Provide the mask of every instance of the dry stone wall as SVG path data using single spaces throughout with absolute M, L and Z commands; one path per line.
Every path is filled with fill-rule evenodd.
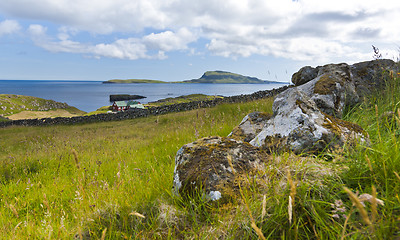
M 79 124 L 110 121 L 117 121 L 165 114 L 175 112 L 179 112 L 202 108 L 212 107 L 220 104 L 246 102 L 270 97 L 274 96 L 284 91 L 290 87 L 284 85 L 283 87 L 271 90 L 259 91 L 252 94 L 241 95 L 228 97 L 205 101 L 197 101 L 163 106 L 146 109 L 137 109 L 130 111 L 115 113 L 100 114 L 88 116 L 65 117 L 34 119 L 28 119 L 0 122 L 0 127 L 17 126 L 44 126 L 60 124 L 68 125 L 71 124 Z

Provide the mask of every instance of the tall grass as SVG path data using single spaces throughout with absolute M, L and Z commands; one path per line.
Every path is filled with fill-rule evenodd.
M 344 119 L 361 125 L 369 134 L 372 143 L 352 150 L 346 149 L 319 156 L 271 155 L 265 169 L 259 172 L 256 177 L 244 176 L 238 197 L 225 204 L 209 202 L 202 193 L 186 198 L 175 196 L 171 193 L 175 154 L 180 147 L 199 138 L 214 135 L 227 136 L 245 115 L 253 111 L 271 111 L 272 99 L 239 104 L 228 104 L 210 108 L 132 120 L 69 126 L 29 127 L 15 127 L 0 129 L 0 179 L 1 183 L 0 234 L 4 239 L 69 239 L 73 238 L 114 239 L 254 239 L 261 237 L 267 239 L 394 239 L 400 237 L 400 154 L 399 150 L 400 120 L 400 79 L 393 75 L 385 92 L 375 95 L 359 105 L 349 110 Z M 361 194 L 370 194 L 369 202 L 363 199 Z M 366 206 L 352 205 L 358 201 Z M 382 199 L 384 206 L 377 204 Z
M 247 113 L 258 110 L 271 109 L 272 99 L 250 103 L 222 105 L 211 109 L 203 109 L 154 117 L 118 122 L 102 123 L 68 126 L 32 127 L 15 127 L 0 129 L 0 178 L 1 184 L 0 235 L 8 239 L 41 238 L 70 238 L 80 233 L 83 237 L 89 235 L 101 238 L 105 229 L 105 238 L 127 236 L 158 236 L 158 219 L 161 204 L 168 207 L 175 204 L 171 194 L 175 153 L 180 147 L 201 137 L 213 135 L 226 136 L 241 120 Z M 174 226 L 171 226 L 159 236 L 174 236 L 176 231 Z M 129 214 L 135 212 L 145 215 L 145 219 Z
M 377 196 L 385 202 L 385 207 L 380 207 L 377 212 L 372 205 L 366 206 L 371 218 L 374 211 L 376 211 L 372 227 L 361 227 L 356 224 L 352 225 L 353 231 L 362 232 L 366 235 L 372 233 L 371 238 L 376 239 L 388 239 L 400 236 L 400 201 L 399 197 L 400 187 L 400 182 L 397 176 L 400 170 L 400 76 L 394 76 L 393 72 L 388 72 L 386 78 L 386 89 L 382 92 L 377 93 L 355 108 L 345 119 L 356 122 L 364 128 L 369 134 L 371 142 L 369 146 L 357 149 L 357 151 L 348 152 L 349 164 L 348 162 L 349 170 L 343 176 L 346 186 L 350 187 L 355 191 L 362 193 L 372 193 L 376 191 Z

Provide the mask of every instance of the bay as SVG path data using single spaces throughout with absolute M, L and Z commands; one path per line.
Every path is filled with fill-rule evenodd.
M 138 100 L 142 103 L 146 103 L 166 98 L 192 94 L 203 94 L 210 95 L 231 96 L 245 94 L 249 94 L 263 90 L 268 90 L 281 87 L 288 84 L 220 84 L 194 83 L 172 83 L 148 84 L 144 83 L 122 84 L 104 84 L 99 81 L 65 81 L 31 80 L 0 80 L 0 94 L 14 94 L 38 97 L 66 103 L 86 112 L 94 111 L 100 107 L 110 105 L 109 99 L 109 95 L 114 94 L 126 94 L 147 96 L 146 98 Z

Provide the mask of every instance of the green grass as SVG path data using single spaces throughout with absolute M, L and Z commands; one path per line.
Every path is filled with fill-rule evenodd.
M 150 107 L 159 106 L 170 105 L 174 104 L 185 103 L 196 101 L 204 101 L 218 99 L 224 97 L 218 96 L 209 95 L 199 94 L 189 94 L 191 95 L 178 96 L 180 97 L 162 99 L 154 102 L 148 102 L 150 103 L 144 105 L 148 106 L 152 106 Z
M 99 239 L 104 235 L 106 239 L 258 239 L 253 223 L 260 229 L 266 239 L 397 239 L 400 235 L 400 178 L 395 174 L 400 174 L 399 120 L 400 81 L 396 78 L 384 92 L 349 110 L 344 120 L 356 122 L 369 133 L 371 141 L 370 146 L 360 146 L 354 150 L 347 149 L 317 156 L 272 155 L 267 169 L 255 178 L 243 179 L 240 196 L 228 203 L 218 205 L 205 200 L 201 193 L 187 200 L 171 194 L 175 154 L 180 147 L 199 138 L 213 135 L 226 136 L 242 119 L 245 115 L 253 111 L 271 111 L 272 99 L 245 103 L 220 105 L 216 107 L 132 120 L 68 126 L 30 127 L 13 127 L 0 129 L 0 179 L 1 183 L 0 234 L 4 239 L 72 239 L 75 235 L 84 237 L 90 235 L 95 239 Z M 382 199 L 386 205 L 378 206 L 375 214 L 371 203 L 366 203 L 365 209 L 372 224 L 365 224 L 358 208 L 353 205 L 343 187 L 347 187 L 353 192 L 372 194 L 373 185 L 377 190 L 377 198 Z M 338 200 L 342 200 L 343 213 L 339 211 L 339 218 L 335 218 L 332 205 Z M 396 112 L 395 118 L 384 121 L 381 116 L 386 111 Z M 289 220 L 289 196 L 293 197 L 291 222 Z M 288 176 L 287 169 L 291 170 Z
M 111 106 L 104 106 L 102 107 L 101 107 L 95 111 L 90 112 L 85 114 L 85 116 L 88 116 L 93 115 L 106 113 L 112 110 Z
M 19 95 L 11 94 L 0 94 L 0 116 L 7 116 L 18 113 L 24 111 L 45 111 L 59 109 L 65 109 L 72 114 L 82 115 L 84 112 L 74 107 L 72 107 L 64 103 L 57 102 L 52 100 L 48 100 L 40 98 L 28 96 Z
M 107 233 L 114 236 L 121 234 L 137 236 L 144 234 L 151 236 L 156 232 L 155 217 L 161 204 L 168 206 L 175 201 L 171 197 L 172 178 L 176 151 L 183 145 L 203 136 L 216 135 L 226 135 L 241 121 L 242 117 L 253 110 L 271 108 L 271 99 L 257 102 L 235 105 L 223 105 L 210 109 L 201 109 L 193 111 L 126 121 L 69 126 L 33 127 L 15 127 L 0 129 L 0 157 L 2 164 L 0 168 L 2 208 L 0 210 L 0 235 L 8 239 L 41 238 L 70 238 L 80 230 L 84 231 L 89 224 L 92 234 L 100 234 L 104 227 L 108 228 Z M 148 217 L 144 220 L 128 214 L 134 210 Z M 72 153 L 73 148 L 78 154 L 77 160 Z M 114 210 L 120 212 L 120 218 L 113 214 Z
M 7 118 L 3 117 L 0 116 L 0 122 L 9 121 Z

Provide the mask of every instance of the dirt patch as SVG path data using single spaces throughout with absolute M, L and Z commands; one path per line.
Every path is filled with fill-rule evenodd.
M 28 119 L 43 118 L 62 117 L 69 117 L 80 116 L 76 114 L 72 114 L 66 110 L 62 109 L 56 109 L 58 110 L 40 111 L 23 111 L 6 117 L 12 120 Z

